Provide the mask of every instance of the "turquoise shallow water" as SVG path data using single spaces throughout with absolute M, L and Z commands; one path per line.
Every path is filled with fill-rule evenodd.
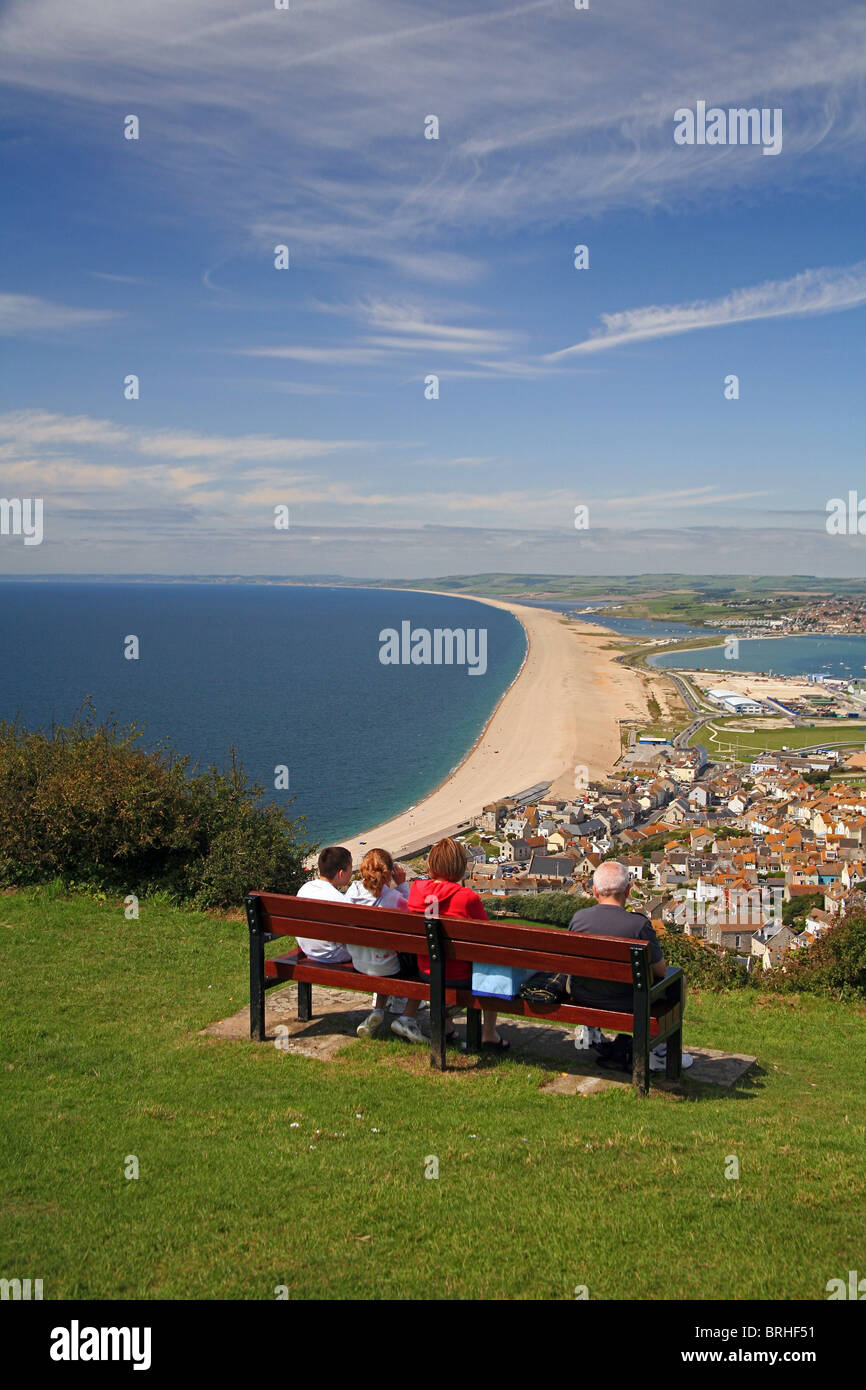
M 772 672 L 782 675 L 806 675 L 812 673 L 823 673 L 846 678 L 863 678 L 866 671 L 866 635 L 809 636 L 762 639 L 740 639 L 737 660 L 726 659 L 724 645 L 649 658 L 652 664 L 686 670 L 710 669 L 723 671 Z
M 7 581 L 0 584 L 0 718 L 20 716 L 28 728 L 68 719 L 89 694 L 100 714 L 145 724 L 147 743 L 164 739 L 199 763 L 224 765 L 234 745 L 249 776 L 274 800 L 294 795 L 292 814 L 306 814 L 308 832 L 314 839 L 339 839 L 391 817 L 423 797 L 464 757 L 518 670 L 526 651 L 525 631 L 511 614 L 469 600 L 404 591 L 246 584 L 159 584 Z M 486 631 L 486 672 L 472 677 L 466 665 L 382 665 L 379 633 L 408 621 L 413 629 L 460 628 Z M 274 790 L 276 766 L 289 768 L 289 793 Z M 139 660 L 124 659 L 124 638 L 139 637 Z

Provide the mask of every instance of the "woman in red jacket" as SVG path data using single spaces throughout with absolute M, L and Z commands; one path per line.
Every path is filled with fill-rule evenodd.
M 429 878 L 412 880 L 408 901 L 409 910 L 423 914 L 434 897 L 438 903 L 438 915 L 442 917 L 489 920 L 478 893 L 462 884 L 468 863 L 464 847 L 452 838 L 439 840 L 430 850 L 427 863 Z M 495 1009 L 483 1009 L 482 1014 L 482 1047 L 489 1050 L 506 1051 L 510 1045 L 497 1033 Z M 445 959 L 445 978 L 448 985 L 471 988 L 471 963 Z M 419 975 L 429 978 L 430 966 L 428 955 L 418 955 Z

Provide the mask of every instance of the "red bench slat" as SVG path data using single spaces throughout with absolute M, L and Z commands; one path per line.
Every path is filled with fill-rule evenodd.
M 350 963 L 331 963 L 314 961 L 296 952 L 265 961 L 265 979 L 298 980 L 333 988 L 347 988 L 374 993 L 386 993 L 398 998 L 407 997 L 425 999 L 429 998 L 429 986 L 426 980 L 407 980 L 390 976 L 372 976 L 354 970 Z
M 518 1015 L 543 1021 L 555 1021 L 579 1024 L 630 1033 L 634 1026 L 634 1018 L 631 1012 L 624 1013 L 611 1010 L 603 1010 L 570 1003 L 563 1003 L 550 1010 L 540 1010 L 522 999 L 492 999 L 488 1002 L 474 997 L 466 990 L 446 991 L 446 1002 L 451 1004 L 450 994 L 455 994 L 454 1002 L 478 1009 L 492 1006 L 498 1014 Z M 663 1028 L 664 1022 L 671 1010 L 670 1005 L 656 1005 L 652 1007 L 650 1023 L 650 1036 L 655 1037 Z
M 266 916 L 294 921 L 319 922 L 329 927 L 334 924 L 371 923 L 374 917 L 378 923 L 378 929 L 383 931 L 408 930 L 417 935 L 424 935 L 424 917 L 420 914 L 410 913 L 406 910 L 388 909 L 357 904 L 265 893 L 256 895 Z
M 630 964 L 630 947 L 635 941 L 625 938 L 592 936 L 549 926 L 536 926 L 530 927 L 483 920 L 443 917 L 442 921 L 450 938 L 457 934 L 462 941 L 493 944 L 518 950 L 531 950 L 587 958 L 596 958 Z
M 287 924 L 286 919 L 267 919 L 265 929 L 276 935 L 299 937 L 342 944 L 358 944 L 384 950 L 407 952 L 413 954 L 427 954 L 427 936 L 393 932 L 382 932 L 370 927 L 356 923 L 323 930 L 321 922 L 306 922 L 298 920 Z M 282 930 L 276 930 L 273 923 L 286 923 Z
M 480 943 L 449 939 L 444 942 L 443 948 L 446 958 L 470 962 L 482 961 L 486 964 L 497 964 L 553 973 L 567 973 L 595 979 L 613 980 L 631 985 L 633 980 L 631 965 L 588 957 L 578 957 L 532 950 L 505 949 Z

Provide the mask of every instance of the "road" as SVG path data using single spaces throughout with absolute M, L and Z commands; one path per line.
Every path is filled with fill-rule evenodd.
M 688 709 L 699 716 L 695 719 L 684 729 L 673 738 L 673 747 L 684 748 L 688 746 L 691 738 L 697 730 L 718 716 L 714 714 L 707 715 L 703 713 L 691 690 L 690 686 L 678 675 L 668 668 L 665 673 L 673 680 Z

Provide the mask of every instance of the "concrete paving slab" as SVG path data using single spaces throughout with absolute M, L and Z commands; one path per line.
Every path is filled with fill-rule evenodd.
M 372 995 L 314 985 L 312 1021 L 298 1022 L 296 987 L 291 986 L 266 993 L 266 1036 L 270 1044 L 290 1053 L 327 1061 L 356 1040 L 356 1027 L 372 1008 Z M 572 1028 L 553 1024 L 539 1025 L 535 1020 L 515 1019 L 503 1014 L 499 1025 L 501 1034 L 511 1042 L 510 1056 L 543 1066 L 557 1074 L 541 1088 L 554 1095 L 597 1095 L 617 1086 L 630 1087 L 629 1075 L 600 1068 L 594 1052 L 575 1050 Z M 668 1083 L 663 1072 L 652 1075 L 652 1085 L 674 1093 L 694 1082 L 731 1089 L 756 1061 L 756 1057 L 688 1045 L 688 1052 L 695 1058 L 693 1066 L 683 1073 L 680 1083 Z M 201 1030 L 202 1035 L 237 1040 L 249 1038 L 249 1008 L 244 1009 Z M 418 1018 L 423 1030 L 427 1032 L 427 1013 L 425 1009 Z M 457 1015 L 456 1023 L 461 1032 L 465 1015 Z M 393 1014 L 387 1014 L 383 1032 Z

